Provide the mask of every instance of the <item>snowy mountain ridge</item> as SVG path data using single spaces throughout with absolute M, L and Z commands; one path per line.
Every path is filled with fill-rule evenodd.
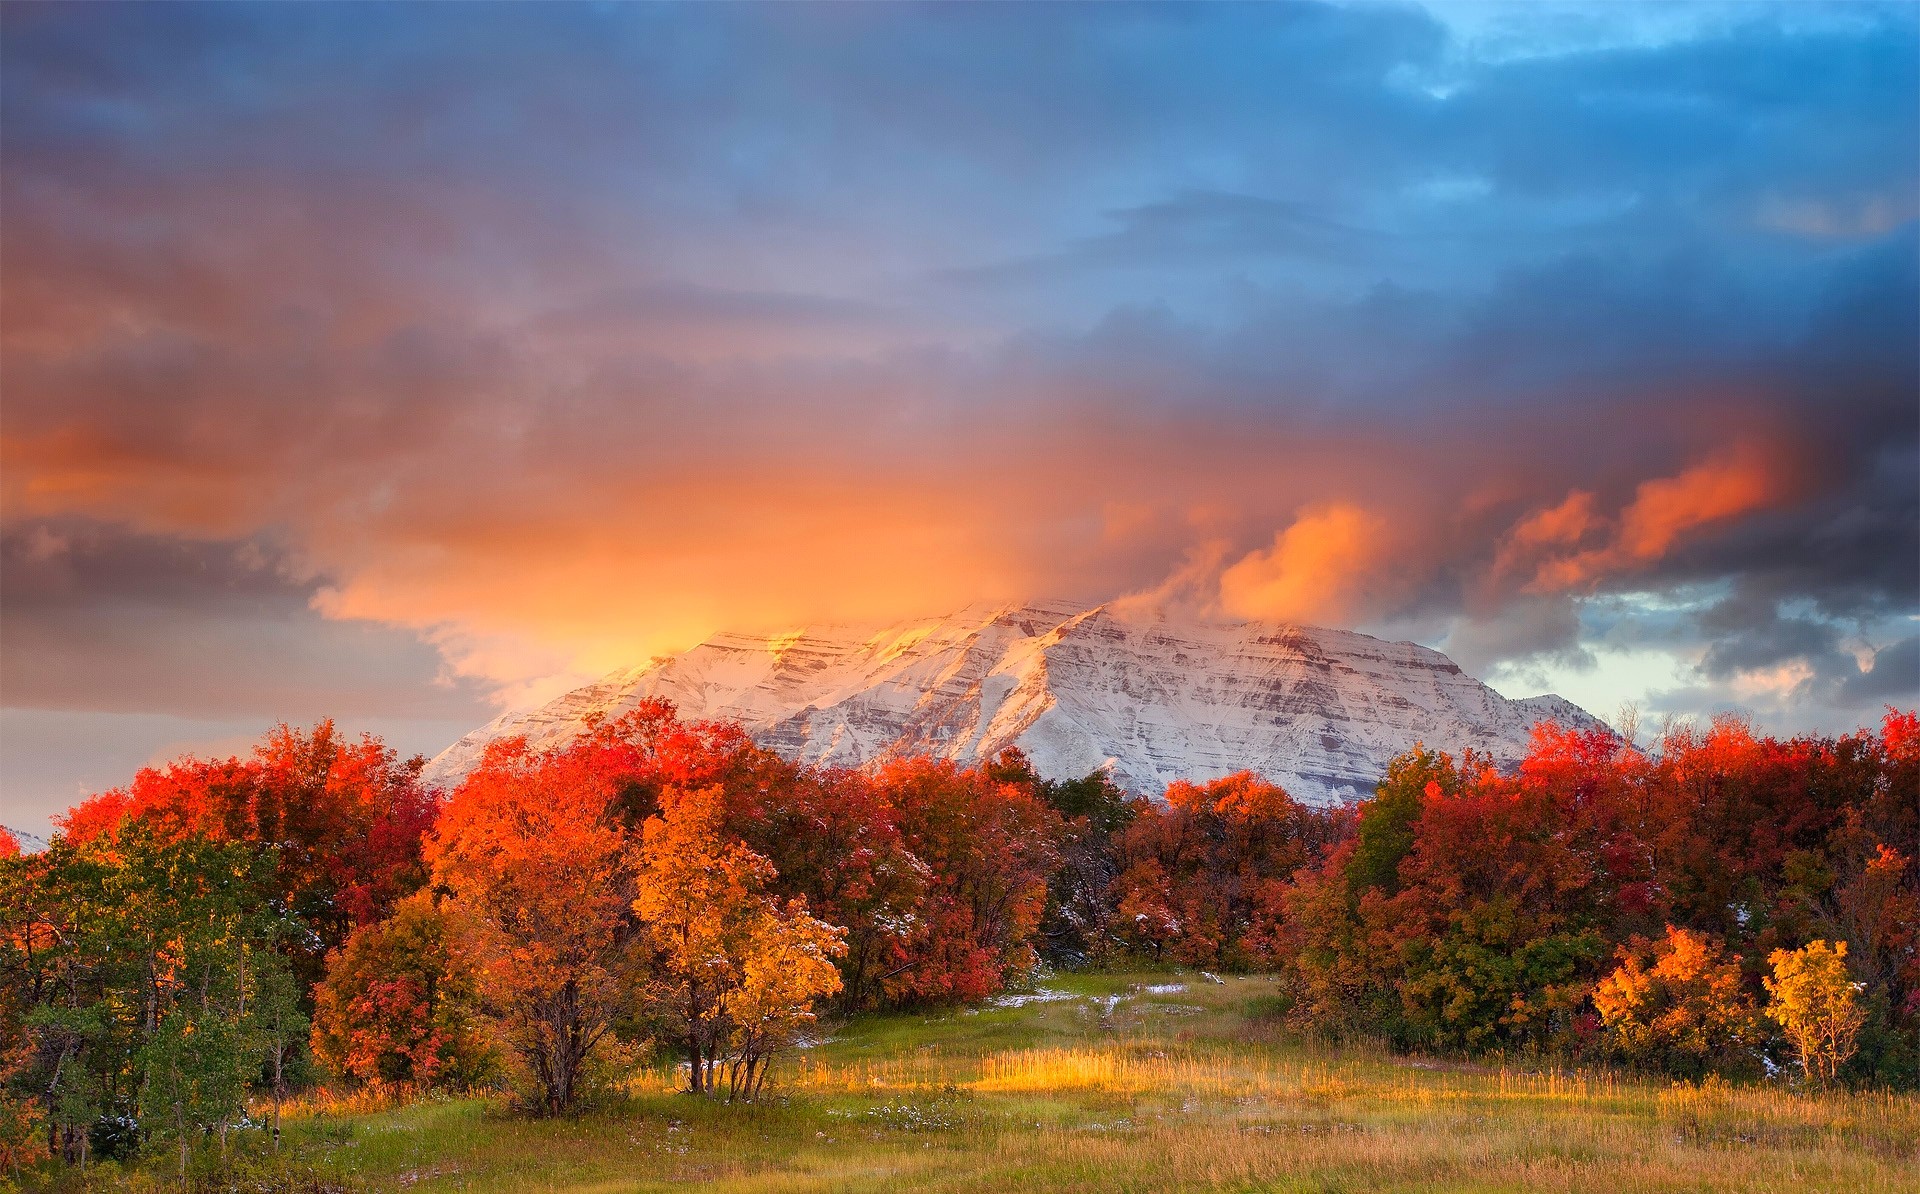
M 858 766 L 918 752 L 970 762 L 1018 745 L 1049 778 L 1072 778 L 1104 767 L 1128 789 L 1156 795 L 1175 778 L 1203 781 L 1244 769 L 1260 773 L 1306 802 L 1328 803 L 1370 794 L 1389 760 L 1418 741 L 1449 751 L 1470 745 L 1504 763 L 1520 758 L 1536 721 L 1595 726 L 1592 716 L 1559 696 L 1506 699 L 1433 649 L 1339 630 L 1261 622 L 1225 623 L 1053 601 L 971 606 L 950 616 L 872 629 L 824 626 L 772 636 L 721 633 L 680 654 L 619 671 L 533 710 L 509 713 L 463 737 L 428 763 L 426 781 L 451 786 L 477 764 L 488 741 L 523 734 L 536 748 L 561 744 L 580 734 L 591 717 L 616 717 L 648 698 L 670 699 L 685 718 L 737 720 L 763 746 L 808 762 Z

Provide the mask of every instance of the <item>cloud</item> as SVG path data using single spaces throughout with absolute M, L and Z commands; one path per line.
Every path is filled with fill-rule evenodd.
M 365 718 L 472 719 L 486 712 L 484 688 L 468 682 L 440 683 L 444 663 L 433 647 L 404 631 L 373 623 L 327 621 L 313 607 L 317 585 L 269 543 L 197 542 L 134 534 L 94 522 L 31 523 L 0 535 L 0 691 L 8 707 L 122 714 L 168 714 L 200 719 L 232 719 L 269 713 L 271 719 Z
M 1206 620 L 1221 615 L 1221 578 L 1233 546 L 1225 539 L 1209 539 L 1195 546 L 1164 580 L 1152 587 L 1121 595 L 1109 603 L 1110 612 L 1123 619 L 1189 616 Z
M 1596 660 L 1591 646 L 1583 645 L 1580 612 L 1574 601 L 1563 595 L 1521 597 L 1503 604 L 1496 616 L 1456 619 L 1443 643 L 1445 652 L 1471 674 L 1484 676 L 1503 671 L 1541 675 L 1547 666 L 1576 670 L 1591 668 Z
M 1817 675 L 1790 698 L 1838 717 L 1848 695 L 1823 640 L 1888 642 L 1920 598 L 1920 402 L 1916 402 L 1916 100 L 1910 12 L 1686 22 L 1653 38 L 1640 17 L 1596 13 L 1578 35 L 1548 19 L 1496 44 L 1461 39 L 1455 15 L 1404 7 L 664 9 L 347 10 L 178 6 L 3 9 L 0 212 L 10 314 L 0 332 L 0 525 L 28 564 L 93 535 L 103 547 L 68 611 L 28 591 L 50 574 L 9 560 L 7 698 L 86 707 L 283 705 L 296 684 L 343 703 L 403 705 L 424 677 L 514 702 L 735 625 L 914 615 L 1022 593 L 1196 603 L 1256 615 L 1414 627 L 1481 667 L 1606 668 L 1603 605 L 1691 664 L 1708 658 L 1704 610 L 1737 585 L 1788 627 L 1754 621 L 1701 687 L 1805 659 Z
M 1549 593 L 1585 588 L 1604 578 L 1630 573 L 1660 561 L 1688 532 L 1758 510 L 1779 495 L 1782 486 L 1777 469 L 1755 447 L 1739 445 L 1672 476 L 1646 480 L 1637 487 L 1633 500 L 1620 513 L 1605 545 L 1569 554 L 1552 555 L 1540 563 L 1528 591 Z M 1510 550 L 1575 545 L 1593 528 L 1591 494 L 1576 491 L 1558 506 L 1529 515 L 1515 527 L 1506 544 Z
M 1840 695 L 1850 702 L 1861 704 L 1880 702 L 1910 709 L 1920 702 L 1920 636 L 1910 636 L 1874 649 L 1870 659 L 1871 666 L 1863 668 L 1859 674 L 1844 678 Z
M 1251 553 L 1223 571 L 1220 580 L 1221 603 L 1228 613 L 1244 618 L 1324 624 L 1349 624 L 1378 612 L 1381 601 L 1404 583 L 1393 579 L 1392 537 L 1387 519 L 1374 512 L 1349 503 L 1335 503 L 1306 510 L 1289 526 L 1277 534 L 1270 548 Z

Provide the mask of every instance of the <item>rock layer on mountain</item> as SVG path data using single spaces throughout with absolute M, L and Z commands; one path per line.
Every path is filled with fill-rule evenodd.
M 952 616 L 873 630 L 823 626 L 773 637 L 723 633 L 687 651 L 610 675 L 535 710 L 510 713 L 465 736 L 429 763 L 427 781 L 450 786 L 476 765 L 488 741 L 517 734 L 542 747 L 571 740 L 593 716 L 616 717 L 649 697 L 670 699 L 685 717 L 738 720 L 758 742 L 791 758 L 853 767 L 918 752 L 970 762 L 1018 745 L 1049 778 L 1077 777 L 1103 767 L 1130 790 L 1156 794 L 1174 779 L 1206 780 L 1246 768 L 1261 773 L 1303 800 L 1320 804 L 1369 794 L 1390 758 L 1419 741 L 1448 750 L 1471 746 L 1507 763 L 1522 755 L 1534 723 L 1548 719 L 1586 727 L 1597 722 L 1560 696 L 1506 699 L 1430 648 L 1345 631 L 1269 623 L 1218 623 L 1059 602 L 970 607 Z

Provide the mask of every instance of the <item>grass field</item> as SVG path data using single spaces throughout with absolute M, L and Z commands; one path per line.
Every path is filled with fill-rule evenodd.
M 777 1097 L 764 1106 L 729 1106 L 675 1094 L 668 1073 L 637 1082 L 630 1096 L 573 1121 L 526 1121 L 482 1100 L 428 1102 L 371 1114 L 309 1114 L 290 1123 L 291 1149 L 304 1168 L 364 1190 L 624 1192 L 699 1188 L 727 1191 L 1141 1191 L 1187 1189 L 1302 1191 L 1920 1191 L 1920 1099 L 1885 1095 L 1795 1096 L 1774 1088 L 1672 1087 L 1591 1075 L 1468 1066 L 1362 1050 L 1313 1048 L 1274 1032 L 1257 1014 L 1269 986 L 1256 978 L 1208 982 L 1196 976 L 1057 976 L 1037 993 L 978 1010 L 860 1018 L 786 1065 Z

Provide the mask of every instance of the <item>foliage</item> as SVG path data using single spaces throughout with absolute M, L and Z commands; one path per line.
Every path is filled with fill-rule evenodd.
M 1607 734 L 1540 726 L 1529 756 L 1510 774 L 1418 749 L 1396 762 L 1373 800 L 1359 808 L 1353 835 L 1298 871 L 1280 899 L 1280 964 L 1298 1023 L 1343 1032 L 1382 1033 L 1403 1044 L 1548 1049 L 1575 1056 L 1598 1050 L 1680 1076 L 1750 1071 L 1771 1047 L 1767 1023 L 1752 1014 L 1771 953 L 1815 939 L 1845 942 L 1858 990 L 1860 1053 L 1845 1073 L 1862 1081 L 1920 1084 L 1919 881 L 1909 848 L 1920 828 L 1914 715 L 1891 712 L 1879 732 L 1828 739 L 1765 739 L 1737 720 L 1669 727 L 1647 752 Z
M 1372 800 L 1367 802 L 1356 821 L 1354 849 L 1346 865 L 1347 880 L 1356 892 L 1375 887 L 1390 896 L 1399 891 L 1399 866 L 1415 843 L 1415 826 L 1427 801 L 1458 795 L 1475 771 L 1471 756 L 1458 768 L 1446 753 L 1430 751 L 1418 743 L 1413 749 L 1393 759 Z
M 906 1002 L 977 1000 L 1031 975 L 1039 963 L 1034 941 L 1047 904 L 1048 880 L 1058 861 L 1059 817 L 1023 779 L 996 779 L 984 768 L 962 768 L 946 760 L 907 758 L 886 763 L 875 775 L 897 816 L 902 840 L 925 871 L 925 887 L 909 934 L 896 943 L 885 989 L 891 998 Z
M 803 898 L 814 915 L 844 930 L 845 953 L 839 959 L 841 985 L 836 1005 L 843 1011 L 883 1006 L 910 989 L 904 977 L 917 963 L 914 947 L 922 926 L 919 912 L 934 872 L 908 848 L 891 790 L 863 773 L 837 769 L 804 769 L 780 763 L 785 772 L 778 781 L 728 789 L 727 828 L 776 867 L 770 889 L 785 898 Z
M 533 1105 L 547 1115 L 569 1111 L 580 1093 L 585 1064 L 619 1017 L 631 1011 L 648 966 L 639 926 L 632 913 L 636 863 L 629 832 L 616 813 L 621 778 L 605 761 L 621 743 L 618 727 L 561 750 L 533 751 L 520 738 L 492 744 L 476 769 L 449 799 L 425 848 L 435 884 L 447 892 L 446 909 L 467 926 L 485 1012 L 535 1088 Z
M 312 1046 L 315 1057 L 337 1074 L 377 1087 L 467 1087 L 489 1072 L 490 1053 L 473 1020 L 478 998 L 478 975 L 466 929 L 425 891 L 401 901 L 387 920 L 357 929 L 329 958 L 325 978 L 316 988 Z
M 1737 960 L 1728 955 L 1721 943 L 1705 932 L 1668 926 L 1665 937 L 1657 943 L 1639 937 L 1618 949 L 1619 966 L 1596 986 L 1592 999 L 1608 1034 L 1610 1046 L 1622 1057 L 1638 1065 L 1687 1077 L 1749 1074 L 1757 1068 L 1762 1033 Z
M 247 843 L 267 862 L 256 881 L 261 896 L 298 919 L 308 932 L 287 949 L 304 986 L 319 980 L 325 952 L 337 947 L 354 927 L 376 921 L 426 879 L 419 845 L 437 810 L 436 800 L 416 780 L 422 760 L 402 761 L 375 737 L 349 741 L 327 720 L 304 732 L 282 724 L 272 729 L 248 759 L 178 760 L 162 768 L 143 768 L 126 787 L 88 798 L 62 818 L 63 836 L 76 844 L 111 834 L 124 820 L 135 819 L 161 838 L 198 834 L 211 840 Z
M 809 915 L 802 899 L 782 903 L 767 891 L 777 873 L 770 862 L 724 830 L 723 794 L 717 787 L 687 791 L 669 788 L 661 796 L 660 813 L 645 822 L 634 910 L 641 918 L 655 958 L 647 997 L 664 1015 L 687 1056 L 691 1091 L 709 1093 L 724 1072 L 730 1096 L 753 1100 L 764 1087 L 772 1060 L 814 1016 L 812 1002 L 841 988 L 832 959 L 845 953 L 843 931 Z
M 1824 1085 L 1831 1082 L 1854 1051 L 1866 1016 L 1858 1001 L 1855 984 L 1846 968 L 1847 945 L 1844 941 L 1833 944 L 1818 939 L 1796 950 L 1776 950 L 1768 957 L 1773 973 L 1763 981 L 1770 996 L 1766 1015 L 1780 1025 L 1798 1057 L 1806 1078 Z
M 184 1174 L 194 1148 L 211 1133 L 222 1138 L 243 1111 L 248 1087 L 274 1049 L 278 1029 L 294 1015 L 296 993 L 277 945 L 297 928 L 280 910 L 257 899 L 265 865 L 257 851 L 197 833 L 160 834 L 136 819 L 82 842 L 58 839 L 44 855 L 7 862 L 10 872 L 31 871 L 26 889 L 8 884 L 7 972 L 25 1011 L 8 1012 L 26 1030 L 27 1054 L 15 1060 L 14 1085 L 34 1092 L 48 1153 L 72 1162 L 82 1162 L 101 1122 L 134 1122 L 140 1139 L 173 1142 Z
M 1119 872 L 1115 840 L 1152 803 L 1121 789 L 1106 771 L 1096 771 L 1078 779 L 1048 780 L 1038 775 L 1023 752 L 1009 747 L 987 765 L 990 778 L 1027 787 L 1060 817 L 1056 846 L 1059 858 L 1050 877 L 1047 904 L 1040 930 L 1039 951 L 1050 965 L 1076 965 L 1111 959 L 1120 943 L 1111 930 L 1108 897 Z
M 1178 782 L 1167 788 L 1164 806 L 1143 806 L 1115 840 L 1113 935 L 1139 953 L 1188 964 L 1247 968 L 1272 966 L 1284 947 L 1279 933 L 1286 880 L 1323 850 L 1341 822 L 1298 804 L 1282 789 L 1244 771 L 1203 785 Z
M 1920 718 L 1892 710 L 1876 733 L 1778 740 L 1734 719 L 1669 727 L 1645 750 L 1605 733 L 1543 726 L 1516 768 L 1419 747 L 1391 765 L 1372 798 L 1353 809 L 1310 809 L 1252 774 L 1171 786 L 1159 802 L 1120 792 L 1105 776 L 1048 781 L 1011 750 L 979 766 L 907 757 L 856 772 L 783 761 L 728 724 L 686 721 L 653 700 L 553 750 L 499 742 L 444 804 L 378 741 L 278 728 L 247 760 L 182 760 L 82 804 L 43 854 L 0 850 L 0 1163 L 61 1165 L 142 1152 L 183 1173 L 228 1154 L 253 1098 L 300 1102 L 308 1047 L 361 1093 L 472 1083 L 496 1058 L 544 1115 L 573 1111 L 602 1077 L 627 1082 L 649 1046 L 687 1055 L 691 1088 L 756 1099 L 775 1061 L 835 995 L 837 1012 L 912 1008 L 915 1023 L 1037 978 L 1042 956 L 1056 963 L 1152 961 L 1271 975 L 1261 1033 L 1303 1028 L 1421 1048 L 1613 1059 L 1678 1077 L 1741 1075 L 1791 1045 L 1811 1084 L 1920 1085 Z

